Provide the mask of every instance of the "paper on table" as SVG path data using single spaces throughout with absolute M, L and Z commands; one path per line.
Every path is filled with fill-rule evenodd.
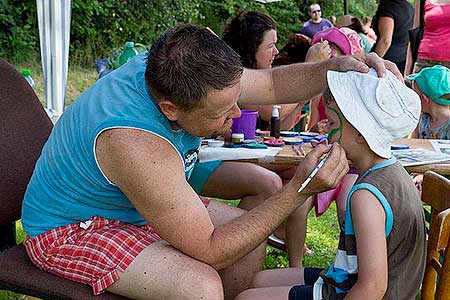
M 429 141 L 432 145 L 434 150 L 441 153 L 448 154 L 450 155 L 450 140 L 444 140 L 435 139 Z
M 230 148 L 220 147 L 216 148 L 208 147 L 202 147 L 199 152 L 199 162 L 206 162 L 222 160 L 229 160 L 252 159 L 260 159 L 269 161 L 273 160 L 274 156 L 281 150 L 281 147 L 270 147 L 266 149 L 258 149 L 236 148 Z
M 403 167 L 412 166 L 427 164 L 438 163 L 448 161 L 450 161 L 450 155 L 429 150 L 423 149 L 409 149 L 405 150 L 393 150 L 392 153 L 397 159 L 401 164 Z

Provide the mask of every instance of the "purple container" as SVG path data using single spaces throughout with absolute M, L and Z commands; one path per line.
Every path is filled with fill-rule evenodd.
M 256 124 L 257 122 L 258 112 L 253 110 L 241 110 L 241 117 L 239 118 L 235 118 L 233 119 L 232 130 L 233 133 L 243 133 L 244 135 L 244 139 L 247 140 L 251 140 L 255 139 Z

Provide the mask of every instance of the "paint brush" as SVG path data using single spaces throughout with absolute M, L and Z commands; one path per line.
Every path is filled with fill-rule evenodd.
M 323 166 L 330 155 L 332 148 L 330 148 L 330 149 L 326 155 L 321 159 L 317 165 L 308 176 L 304 182 L 303 182 L 298 190 L 298 194 L 299 193 L 306 188 L 306 187 L 309 183 L 319 171 Z

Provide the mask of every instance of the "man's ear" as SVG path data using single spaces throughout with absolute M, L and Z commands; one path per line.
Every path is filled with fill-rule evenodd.
M 159 101 L 158 104 L 162 112 L 169 120 L 174 122 L 178 120 L 177 119 L 178 109 L 174 103 L 168 100 L 163 100 L 165 101 Z

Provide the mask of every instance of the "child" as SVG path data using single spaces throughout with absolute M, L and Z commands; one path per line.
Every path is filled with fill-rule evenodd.
M 418 194 L 408 174 L 391 154 L 390 148 L 393 140 L 409 134 L 418 124 L 420 112 L 420 100 L 416 93 L 409 89 L 388 71 L 385 78 L 379 78 L 372 69 L 368 74 L 349 72 L 344 73 L 328 71 L 328 85 L 323 94 L 325 104 L 327 109 L 331 142 L 338 142 L 346 151 L 348 157 L 361 172 L 357 182 L 349 193 L 344 221 L 341 230 L 338 249 L 334 263 L 326 270 L 319 271 L 313 268 L 297 269 L 269 270 L 258 273 L 254 280 L 254 286 L 258 288 L 245 291 L 238 296 L 238 300 L 293 299 L 374 299 L 399 300 L 414 299 L 421 283 L 424 271 L 426 254 L 425 229 L 421 202 Z
M 330 28 L 319 32 L 314 35 L 312 42 L 314 44 L 323 41 L 328 41 L 331 49 L 331 58 L 343 55 L 357 55 L 363 53 L 363 45 L 360 36 L 354 30 L 345 27 L 341 28 Z M 339 224 L 342 224 L 346 205 L 346 199 L 349 192 L 356 180 L 358 171 L 352 168 L 347 176 L 346 175 L 336 189 L 321 193 L 316 195 L 314 200 L 316 216 L 319 216 L 325 212 L 333 200 L 336 200 L 337 211 Z M 312 131 L 316 131 L 322 134 L 328 133 L 324 125 L 326 126 L 327 116 L 326 108 L 321 95 L 311 100 L 310 105 L 310 109 L 311 113 L 308 128 Z
M 419 73 L 408 76 L 413 84 L 413 89 L 419 94 L 422 104 L 422 115 L 418 126 L 412 135 L 414 138 L 427 139 L 441 139 L 450 140 L 450 69 L 440 65 L 436 65 L 428 68 L 423 68 Z
M 412 138 L 427 139 L 439 139 L 450 140 L 450 69 L 440 65 L 435 66 L 422 69 L 419 73 L 408 76 L 412 83 L 413 88 L 418 94 L 421 100 L 422 108 L 422 114 L 418 126 L 412 134 Z M 413 180 L 420 193 L 422 189 L 423 174 L 415 174 Z

